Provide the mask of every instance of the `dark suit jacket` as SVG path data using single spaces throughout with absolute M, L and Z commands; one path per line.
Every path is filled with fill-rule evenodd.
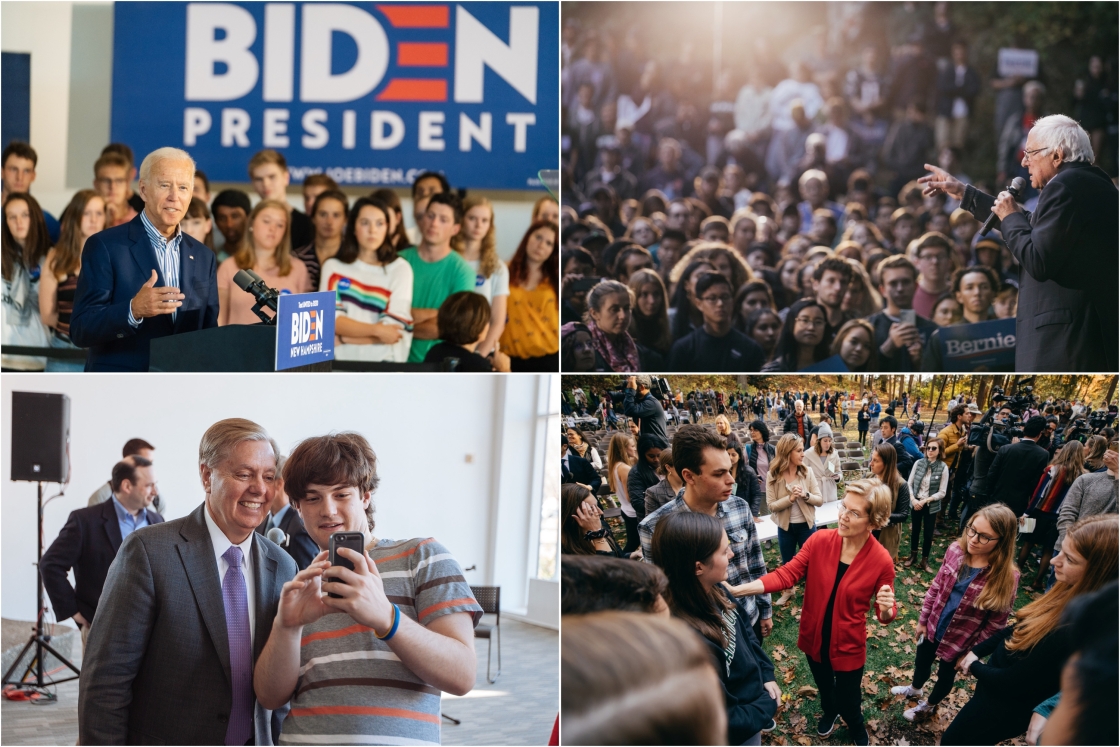
M 1118 371 L 1120 316 L 1115 291 L 1118 273 L 1117 226 L 1120 221 L 1117 190 L 1103 170 L 1084 162 L 1063 162 L 1056 176 L 1044 186 L 1034 213 L 1012 213 L 999 226 L 1010 250 L 1022 266 L 1016 326 L 1015 371 L 1025 373 L 1047 371 L 1078 373 Z M 968 186 L 963 203 L 982 222 L 990 215 L 994 199 Z
M 201 504 L 188 516 L 133 533 L 123 543 L 106 581 L 97 623 L 92 626 L 85 651 L 79 700 L 80 742 L 87 745 L 120 744 L 224 744 L 232 703 L 229 644 L 219 572 Z M 254 536 L 252 545 L 255 592 L 255 627 L 253 661 L 257 660 L 270 634 L 283 584 L 295 576 L 296 564 L 286 552 L 262 536 Z
M 135 330 L 128 321 L 131 300 L 156 270 L 159 275 L 157 286 L 168 285 L 160 271 L 154 250 L 139 215 L 130 222 L 94 235 L 85 243 L 70 327 L 71 340 L 79 347 L 90 348 L 85 371 L 147 371 L 149 367 L 149 347 L 151 339 L 217 326 L 219 304 L 216 280 L 216 257 L 209 248 L 184 233 L 180 246 L 180 290 L 186 296 L 173 319 L 170 314 L 144 319 Z
M 294 559 L 299 570 L 303 570 L 307 568 L 321 550 L 307 532 L 303 522 L 293 504 L 285 513 L 278 527 L 288 536 L 288 545 L 282 548 Z M 265 535 L 265 522 L 256 528 L 256 532 Z
M 986 483 L 989 487 L 990 502 L 1005 502 L 1019 517 L 1025 513 L 1031 496 L 1050 460 L 1049 452 L 1032 441 L 1022 440 L 1017 443 L 1004 446 L 1000 448 L 988 471 Z
M 569 449 L 567 453 L 568 463 L 568 472 L 564 471 L 562 465 L 562 483 L 581 483 L 588 486 L 592 489 L 593 494 L 597 496 L 602 483 L 602 479 L 591 463 L 579 456 Z
M 108 571 L 122 543 L 119 522 L 112 499 L 97 505 L 73 511 L 58 536 L 43 556 L 40 567 L 44 585 L 52 604 L 56 619 L 61 620 L 71 617 L 78 611 L 92 625 Z M 149 526 L 161 523 L 165 520 L 154 511 L 146 509 Z M 67 576 L 69 569 L 74 569 L 75 586 L 71 586 Z

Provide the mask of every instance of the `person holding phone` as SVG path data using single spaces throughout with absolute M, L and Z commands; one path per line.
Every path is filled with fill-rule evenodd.
M 926 720 L 935 714 L 938 705 L 951 691 L 956 675 L 954 670 L 960 658 L 974 646 L 1006 627 L 1013 602 L 1016 596 L 1020 574 L 1013 561 L 1016 541 L 1016 516 L 1003 504 L 994 504 L 983 507 L 971 517 L 959 539 L 947 548 L 942 565 L 924 598 L 918 624 L 916 660 L 912 684 L 891 688 L 892 694 L 920 699 L 916 706 L 904 711 L 904 718 L 911 722 Z M 928 681 L 935 659 L 940 660 L 936 683 L 928 699 L 922 698 L 924 684 Z
M 341 433 L 305 439 L 292 452 L 283 469 L 285 489 L 321 552 L 312 564 L 283 586 L 272 630 L 254 668 L 253 684 L 259 703 L 272 710 L 290 702 L 292 708 L 283 725 L 285 739 L 294 743 L 337 743 L 341 740 L 395 743 L 440 743 L 440 691 L 463 695 L 473 689 L 477 667 L 473 630 L 483 615 L 456 559 L 434 538 L 391 540 L 375 538 L 372 496 L 379 482 L 376 457 L 367 440 L 358 433 Z M 338 532 L 363 538 L 363 552 L 334 540 Z M 354 570 L 330 562 L 326 549 L 334 544 L 334 562 L 349 561 Z

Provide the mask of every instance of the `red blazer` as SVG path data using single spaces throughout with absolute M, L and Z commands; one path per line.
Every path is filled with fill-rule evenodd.
M 846 572 L 838 589 L 834 605 L 832 634 L 829 653 L 832 666 L 836 671 L 852 671 L 863 667 L 866 661 L 867 615 L 877 592 L 884 584 L 893 587 L 895 571 L 889 552 L 871 535 Z M 839 565 L 842 539 L 836 529 L 815 531 L 792 560 L 775 571 L 767 574 L 760 579 L 768 593 L 793 587 L 802 577 L 807 579 L 797 647 L 814 661 L 819 661 L 824 616 Z M 881 623 L 890 623 L 897 614 L 897 601 L 889 617 L 883 618 L 876 607 L 876 615 Z

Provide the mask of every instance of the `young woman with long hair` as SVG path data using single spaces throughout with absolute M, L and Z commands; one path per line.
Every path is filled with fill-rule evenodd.
M 727 450 L 731 463 L 731 473 L 736 483 L 732 486 L 733 494 L 748 502 L 753 517 L 758 518 L 764 492 L 760 485 L 758 477 L 747 461 L 743 450 L 737 439 L 727 443 Z
M 1084 468 L 1086 472 L 1102 472 L 1107 471 L 1107 466 L 1103 463 L 1103 458 L 1108 448 L 1108 439 L 1100 435 L 1092 435 L 1084 443 L 1085 459 Z
M 863 479 L 848 484 L 840 505 L 838 528 L 815 531 L 794 558 L 775 571 L 731 589 L 735 596 L 768 593 L 790 588 L 805 577 L 806 589 L 799 625 L 798 648 L 805 654 L 820 695 L 821 716 L 816 733 L 823 739 L 833 734 L 841 716 L 847 725 L 849 738 L 858 746 L 870 743 L 863 721 L 861 702 L 861 684 L 867 656 L 868 613 L 874 602 L 877 621 L 884 624 L 892 622 L 899 613 L 893 590 L 895 571 L 889 555 L 872 536 L 872 530 L 887 525 L 892 499 L 889 490 L 876 479 Z
M 389 233 L 389 207 L 379 200 L 364 197 L 356 200 L 350 211 L 342 244 L 335 256 L 326 260 L 322 267 L 319 290 L 335 292 L 339 309 L 335 322 L 336 333 L 341 341 L 336 350 L 336 357 L 341 360 L 406 362 L 412 341 L 412 305 L 414 277 L 411 265 L 398 255 Z
M 198 240 L 218 256 L 213 243 L 213 218 L 209 207 L 203 199 L 198 197 L 192 197 L 181 225 L 183 232 Z M 219 261 L 226 258 L 222 256 Z
M 42 264 L 39 285 L 39 311 L 42 322 L 51 332 L 51 348 L 78 349 L 69 338 L 69 327 L 81 266 L 81 254 L 87 238 L 105 229 L 106 216 L 105 201 L 95 189 L 78 190 L 63 213 L 58 244 L 49 250 Z M 47 359 L 46 371 L 80 371 L 84 369 L 84 362 L 59 359 Z
M 867 438 L 870 426 L 871 416 L 868 402 L 863 402 L 857 414 L 857 427 L 859 442 L 861 446 L 867 446 Z
M 1017 612 L 1017 621 L 974 647 L 958 661 L 958 670 L 977 678 L 973 696 L 942 735 L 941 745 L 995 744 L 1022 735 L 1028 727 L 1034 707 L 1061 689 L 1061 672 L 1073 647 L 1061 618 L 1069 602 L 1078 596 L 1096 591 L 1118 577 L 1120 517 L 1111 512 L 1083 519 L 1070 528 L 1053 563 L 1056 581 L 1049 591 Z M 1110 714 L 1098 714 L 1103 718 L 1110 718 Z
M 766 487 L 766 501 L 772 520 L 776 524 L 780 552 L 784 563 L 790 562 L 798 550 L 803 547 L 815 530 L 815 509 L 823 504 L 820 485 L 816 476 L 804 463 L 804 445 L 798 433 L 787 433 L 779 439 L 775 449 L 775 456 L 768 469 Z M 775 604 L 782 607 L 794 596 L 795 590 L 791 584 Z
M 411 245 L 404 223 L 402 206 L 399 197 L 393 189 L 383 188 L 374 191 L 370 196 L 379 200 L 390 208 L 390 221 L 389 232 L 390 240 L 399 252 Z
M 585 440 L 582 433 L 577 428 L 568 428 L 566 432 L 566 439 L 570 448 L 579 456 L 589 462 L 597 470 L 602 469 L 603 465 L 598 451 Z
M 626 283 L 632 292 L 635 300 L 635 305 L 630 324 L 630 333 L 637 343 L 662 355 L 666 355 L 672 345 L 672 341 L 668 312 L 668 298 L 665 286 L 659 274 L 651 269 L 640 269 L 631 275 Z
M 669 312 L 672 336 L 674 341 L 688 335 L 695 329 L 703 325 L 703 316 L 698 308 L 695 293 L 695 284 L 703 274 L 716 271 L 715 266 L 705 258 L 687 262 L 678 262 L 669 275 L 670 285 L 675 287 L 672 297 L 672 304 Z
M 307 268 L 311 287 L 317 290 L 321 284 L 322 268 L 328 260 L 337 256 L 341 248 L 346 232 L 350 207 L 349 198 L 337 188 L 329 188 L 319 193 L 312 203 L 309 215 L 314 231 L 312 240 L 303 247 L 293 247 L 292 255 L 302 260 Z
M 870 472 L 889 488 L 893 499 L 892 509 L 888 525 L 879 530 L 876 537 L 891 556 L 892 560 L 897 560 L 903 525 L 909 513 L 910 507 L 910 488 L 897 469 L 897 452 L 892 444 L 881 442 L 872 451 L 869 463 Z M 923 566 L 923 570 L 928 571 L 928 566 Z
M 26 193 L 10 193 L 4 202 L 1 244 L 3 288 L 3 315 L 2 342 L 6 345 L 45 347 L 50 344 L 49 334 L 41 322 L 39 303 L 40 264 L 50 251 L 49 234 L 41 208 L 35 198 Z M 0 366 L 5 370 L 43 371 L 46 364 L 46 358 L 4 355 Z
M 773 666 L 756 637 L 747 617 L 729 595 L 724 585 L 728 576 L 728 564 L 733 555 L 726 531 L 718 519 L 703 513 L 684 511 L 667 515 L 658 522 L 651 543 L 652 561 L 664 570 L 669 582 L 666 596 L 671 614 L 693 628 L 709 646 L 723 687 L 728 719 L 727 741 L 732 744 L 759 745 L 762 731 L 772 729 L 781 691 L 775 680 Z
M 827 424 L 823 423 L 817 428 L 816 439 L 812 446 L 805 454 L 805 464 L 813 473 L 819 482 L 823 503 L 835 502 L 838 498 L 837 491 L 838 482 L 842 478 L 840 459 L 834 447 L 832 428 Z
M 558 279 L 559 267 L 559 245 L 557 224 L 538 220 L 529 227 L 509 263 L 510 294 L 508 304 L 508 321 L 500 339 L 500 350 L 510 356 L 512 372 L 558 371 L 559 333 L 558 297 L 560 288 Z
M 776 455 L 775 445 L 769 443 L 770 435 L 769 430 L 764 421 L 760 418 L 751 422 L 748 427 L 750 442 L 746 445 L 744 454 L 748 464 L 758 477 L 760 489 L 765 491 L 769 469 Z M 755 519 L 756 523 L 761 522 L 761 516 L 756 514 Z
M 741 331 L 760 345 L 767 360 L 772 357 L 780 335 L 782 326 L 782 320 L 776 311 L 770 308 L 761 308 L 750 312 L 744 321 Z
M 264 199 L 257 203 L 248 217 L 245 239 L 217 269 L 217 283 L 220 305 L 218 323 L 222 326 L 232 324 L 255 324 L 261 321 L 252 310 L 255 301 L 252 295 L 244 292 L 233 283 L 234 277 L 239 270 L 253 270 L 263 278 L 268 286 L 296 294 L 311 291 L 309 276 L 304 262 L 292 255 L 290 237 L 290 212 L 287 204 L 274 199 Z M 271 311 L 265 310 L 266 314 L 272 316 Z
M 609 489 L 618 497 L 628 540 L 623 552 L 628 555 L 636 550 L 640 545 L 637 514 L 629 499 L 627 486 L 630 471 L 638 457 L 636 443 L 631 435 L 623 433 L 616 433 L 609 442 L 607 458 L 607 480 Z
M 912 684 L 892 688 L 892 694 L 920 699 L 936 658 L 939 662 L 936 683 L 928 699 L 921 699 L 916 706 L 905 711 L 903 716 L 910 722 L 926 719 L 934 714 L 938 705 L 952 690 L 957 662 L 973 646 L 982 642 L 1006 626 L 1018 588 L 1019 573 L 1013 561 L 1017 531 L 1015 515 L 1005 504 L 989 504 L 973 514 L 958 541 L 949 545 L 942 564 L 924 598 L 918 624 L 916 660 Z
M 919 542 L 922 538 L 923 527 L 925 532 L 922 548 L 922 559 L 920 568 L 928 570 L 928 560 L 931 550 L 936 518 L 941 509 L 941 502 L 947 494 L 950 478 L 948 466 L 941 459 L 944 449 L 944 442 L 938 437 L 931 437 L 923 446 L 924 456 L 914 464 L 907 483 L 911 497 L 910 502 L 912 527 L 910 544 L 911 552 L 904 565 L 910 567 L 917 563 Z
M 864 317 L 847 321 L 838 330 L 831 346 L 831 354 L 840 356 L 848 372 L 855 373 L 875 372 L 879 370 L 878 348 L 875 344 L 875 335 L 873 326 Z
M 1073 481 L 1086 472 L 1083 444 L 1078 441 L 1069 441 L 1056 453 L 1042 475 L 1032 495 L 1025 516 L 1036 520 L 1034 531 L 1025 535 L 1024 542 L 1018 557 L 1019 566 L 1024 569 L 1034 544 L 1041 545 L 1042 554 L 1037 574 L 1030 588 L 1041 592 L 1047 578 L 1051 560 L 1058 537 L 1057 521 L 1058 513 Z
M 762 372 L 795 372 L 819 362 L 830 356 L 829 345 L 826 338 L 827 314 L 823 306 L 814 299 L 806 298 L 795 302 L 789 308 L 777 343 L 768 362 L 763 368 Z
M 462 256 L 474 270 L 476 274 L 475 292 L 484 296 L 490 304 L 491 314 L 490 327 L 486 337 L 475 351 L 482 356 L 487 356 L 495 349 L 506 324 L 509 293 L 509 270 L 499 257 L 497 251 L 493 207 L 489 200 L 479 195 L 464 200 L 462 230 L 450 240 L 452 248 Z
M 562 554 L 583 555 L 604 555 L 612 557 L 621 557 L 622 553 L 606 524 L 602 520 L 603 514 L 595 498 L 589 490 L 581 485 L 573 483 L 566 483 L 561 486 L 561 499 L 564 519 L 561 531 L 561 550 Z

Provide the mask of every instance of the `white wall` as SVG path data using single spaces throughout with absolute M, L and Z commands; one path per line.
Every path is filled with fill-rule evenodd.
M 35 606 L 36 484 L 10 481 L 11 391 L 64 393 L 71 399 L 71 478 L 65 496 L 50 502 L 45 508 L 44 547 L 49 547 L 72 510 L 85 507 L 90 494 L 106 481 L 126 439 L 139 436 L 155 445 L 154 464 L 167 519 L 185 516 L 203 500 L 197 469 L 198 443 L 205 429 L 222 418 L 245 417 L 263 425 L 287 453 L 301 438 L 342 430 L 357 430 L 369 440 L 379 459 L 380 486 L 375 496 L 378 537 L 433 536 L 447 546 L 463 567 L 478 566 L 465 577 L 474 584 L 501 584 L 504 608 L 525 611 L 529 601 L 528 580 L 537 570 L 536 518 L 540 512 L 539 444 L 530 431 L 539 388 L 547 389 L 547 379 L 530 376 L 350 374 L 271 375 L 5 375 L 0 382 L 3 489 L 0 498 L 0 556 L 3 570 L 0 604 L 4 618 L 33 620 Z M 58 493 L 57 485 L 46 485 L 46 497 Z
M 31 190 L 44 209 L 58 217 L 76 190 L 93 187 L 92 166 L 108 141 L 110 126 L 112 27 L 112 2 L 81 3 L 44 1 L 16 2 L 0 2 L 0 50 L 31 54 L 31 143 L 39 157 L 36 182 Z M 504 260 L 511 258 L 530 222 L 532 205 L 545 191 L 477 191 L 471 193 L 488 197 L 494 206 L 498 252 Z M 408 226 L 413 226 L 409 190 L 398 190 Z M 294 186 L 289 192 L 290 203 L 303 210 L 302 193 Z M 352 195 L 368 194 L 374 187 L 343 190 Z M 243 189 L 256 199 L 247 181 L 230 186 Z M 70 103 L 83 111 L 70 113 Z M 198 163 L 199 168 L 206 170 L 206 163 Z M 146 154 L 136 153 L 138 161 Z M 71 81 L 78 88 L 71 92 Z

